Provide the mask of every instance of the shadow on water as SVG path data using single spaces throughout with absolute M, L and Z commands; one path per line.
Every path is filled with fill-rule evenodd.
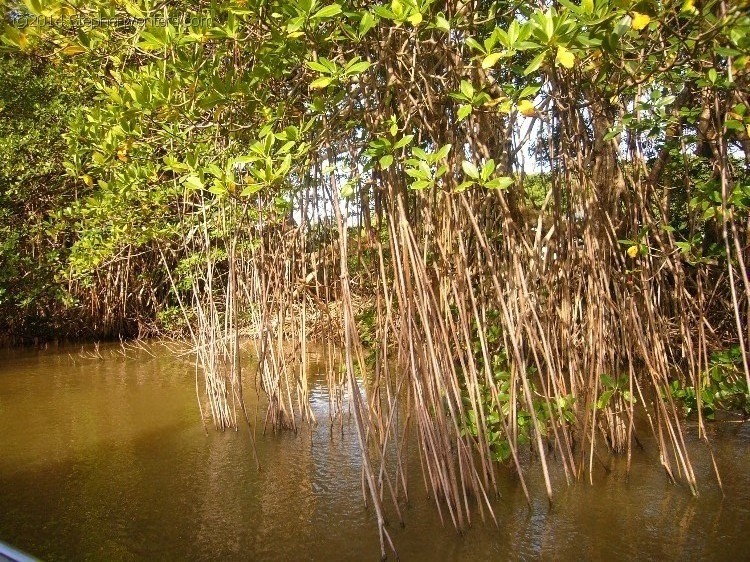
M 86 359 L 67 349 L 3 355 L 0 379 L 0 538 L 47 560 L 179 560 L 183 559 L 334 560 L 376 559 L 379 552 L 374 517 L 363 505 L 360 456 L 354 430 L 345 424 L 344 432 L 330 432 L 324 383 L 316 380 L 311 391 L 311 401 L 320 425 L 293 433 L 257 435 L 261 471 L 256 470 L 247 430 L 204 433 L 197 413 L 192 366 L 155 347 L 155 358 L 142 352 L 129 359 Z M 631 479 L 625 479 L 623 459 L 611 460 L 611 474 L 597 468 L 594 487 L 584 482 L 568 487 L 557 472 L 554 503 L 547 503 L 539 468 L 533 464 L 527 472 L 533 503 L 528 506 L 515 476 L 508 470 L 499 470 L 499 497 L 493 500 L 499 525 L 483 524 L 476 510 L 472 527 L 463 537 L 454 531 L 447 515 L 442 526 L 433 500 L 424 491 L 416 449 L 409 458 L 410 506 L 403 506 L 407 526 L 402 530 L 391 516 L 391 530 L 402 560 L 603 559 L 676 560 L 694 559 L 745 559 L 750 548 L 750 476 L 745 468 L 750 460 L 750 429 L 747 425 L 717 424 L 711 427 L 715 452 L 724 479 L 726 500 L 716 486 L 705 448 L 696 444 L 694 460 L 702 494 L 696 499 L 682 486 L 669 484 L 657 462 L 654 444 L 643 435 L 644 451 L 634 451 Z

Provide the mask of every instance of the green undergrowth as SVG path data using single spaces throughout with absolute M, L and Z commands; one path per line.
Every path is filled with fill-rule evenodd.
M 724 350 L 714 351 L 709 358 L 709 367 L 703 373 L 701 377 L 701 386 L 697 388 L 680 380 L 675 380 L 670 383 L 669 393 L 681 406 L 686 416 L 697 415 L 699 410 L 706 419 L 714 420 L 719 412 L 735 413 L 746 418 L 750 415 L 750 395 L 742 367 L 741 348 L 737 345 Z

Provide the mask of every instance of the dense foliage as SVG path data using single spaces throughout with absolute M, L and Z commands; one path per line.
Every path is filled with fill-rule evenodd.
M 62 162 L 67 148 L 62 136 L 67 126 L 66 111 L 75 95 L 63 88 L 61 74 L 47 72 L 45 62 L 38 60 L 13 58 L 4 56 L 0 69 L 0 265 L 0 335 L 48 336 L 64 322 L 63 295 L 57 275 L 64 268 L 66 240 L 58 235 L 56 225 L 49 215 L 63 208 L 75 198 L 70 189 L 71 180 L 65 176 Z
M 10 333 L 27 331 L 20 320 L 47 315 L 51 325 L 79 306 L 101 334 L 148 333 L 153 323 L 180 325 L 194 337 L 212 419 L 220 427 L 235 425 L 242 402 L 239 333 L 251 329 L 258 346 L 260 386 L 269 398 L 267 423 L 286 428 L 309 419 L 305 362 L 307 340 L 322 336 L 342 372 L 329 375 L 335 416 L 347 398 L 355 414 L 368 482 L 385 552 L 384 489 L 398 502 L 403 476 L 401 440 L 410 435 L 393 420 L 401 403 L 408 404 L 430 487 L 459 528 L 470 520 L 468 494 L 484 502 L 494 484 L 493 461 L 509 459 L 522 476 L 521 446 L 528 442 L 541 462 L 550 496 L 547 449 L 553 446 L 569 480 L 591 472 L 598 442 L 619 453 L 631 449 L 637 408 L 647 412 L 667 473 L 697 487 L 681 428 L 684 407 L 696 413 L 699 424 L 719 406 L 746 410 L 750 290 L 747 273 L 750 190 L 750 4 L 744 0 L 596 0 L 535 2 L 406 0 L 347 2 L 252 0 L 193 2 L 28 0 L 5 3 L 3 109 L 0 163 L 2 229 L 0 293 Z M 355 375 L 373 383 L 367 398 L 361 394 Z M 365 360 L 364 341 L 375 359 Z

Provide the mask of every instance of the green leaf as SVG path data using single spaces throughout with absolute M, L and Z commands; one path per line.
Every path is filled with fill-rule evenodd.
M 26 34 L 11 26 L 6 26 L 0 37 L 3 43 L 8 44 L 21 49 L 23 49 L 28 45 Z
M 291 154 L 287 154 L 284 159 L 280 167 L 277 172 L 277 176 L 281 177 L 285 176 L 289 171 L 291 167 L 292 162 L 292 158 Z
M 224 176 L 224 172 L 214 163 L 210 163 L 205 167 L 204 171 L 210 174 L 216 178 L 221 178 Z
M 331 69 L 327 66 L 323 64 L 319 61 L 306 61 L 306 65 L 311 69 L 324 74 L 331 74 Z
M 393 150 L 399 149 L 404 147 L 411 143 L 414 137 L 414 135 L 407 135 L 402 138 L 393 146 Z
M 572 12 L 576 14 L 580 14 L 581 12 L 581 8 L 574 4 L 569 0 L 559 0 L 560 4 L 565 7 L 572 11 Z
M 371 63 L 366 61 L 362 61 L 347 67 L 345 71 L 346 74 L 349 75 L 359 74 L 367 70 L 371 65 Z
M 520 32 L 521 28 L 518 20 L 514 19 L 511 23 L 508 29 L 507 36 L 508 34 L 508 47 L 511 49 L 520 36 Z
M 322 77 L 313 81 L 310 85 L 310 89 L 321 89 L 325 88 L 331 84 L 334 78 L 328 77 Z
M 387 169 L 392 165 L 394 160 L 393 156 L 389 154 L 390 155 L 385 155 L 381 157 L 379 161 L 380 165 L 383 169 Z
M 502 57 L 503 53 L 501 52 L 498 52 L 487 55 L 482 61 L 481 65 L 483 69 L 488 69 L 494 66 L 501 57 Z
M 622 37 L 628 30 L 631 26 L 632 22 L 632 17 L 626 14 L 618 21 L 613 30 L 614 34 L 618 37 Z
M 342 12 L 342 7 L 338 4 L 333 4 L 322 8 L 315 13 L 312 17 L 314 19 L 321 19 L 334 17 Z
M 614 138 L 619 135 L 622 131 L 622 127 L 621 126 L 617 126 L 607 132 L 603 138 L 604 141 L 608 141 Z
M 136 5 L 130 2 L 125 2 L 124 6 L 127 13 L 134 18 L 141 19 L 145 19 L 146 16 L 142 10 Z
M 496 167 L 496 165 L 493 159 L 489 159 L 482 168 L 481 175 L 481 179 L 486 182 L 490 177 L 494 171 Z
M 540 89 L 540 86 L 536 85 L 527 85 L 521 92 L 518 97 L 519 100 L 526 98 L 530 96 L 534 96 Z
M 265 136 L 263 144 L 263 151 L 264 155 L 270 155 L 276 139 L 269 129 L 269 133 Z
M 299 129 L 293 125 L 288 126 L 285 130 L 284 128 L 284 133 L 286 136 L 286 138 L 292 141 L 296 141 L 299 137 Z
M 341 189 L 340 194 L 342 197 L 347 198 L 351 197 L 354 193 L 354 191 L 353 186 L 351 181 L 349 181 L 344 184 Z
M 363 12 L 363 14 L 359 25 L 358 32 L 359 38 L 363 37 L 374 27 L 376 22 L 374 16 L 369 11 Z
M 299 16 L 291 19 L 288 21 L 286 29 L 288 35 L 293 36 L 297 36 L 303 33 L 299 31 L 302 28 L 305 22 L 305 18 L 303 16 Z
M 419 180 L 410 184 L 410 188 L 416 190 L 420 190 L 428 188 L 432 186 L 432 182 L 427 180 Z
M 457 113 L 458 118 L 459 122 L 463 120 L 471 114 L 473 110 L 473 106 L 469 104 L 465 104 L 460 107 Z
M 396 14 L 387 8 L 383 6 L 378 5 L 373 8 L 374 13 L 378 16 L 386 19 L 393 20 L 397 19 Z
M 452 145 L 450 144 L 446 144 L 439 149 L 435 155 L 435 161 L 440 161 L 446 158 L 450 152 L 451 151 Z
M 534 72 L 541 67 L 544 61 L 546 56 L 546 52 L 542 52 L 534 58 L 524 71 L 524 75 L 528 75 Z
M 164 33 L 159 33 L 154 28 L 150 28 L 154 32 L 142 31 L 140 36 L 145 40 L 138 45 L 143 49 L 150 50 L 163 49 L 167 43 L 162 37 Z
M 493 189 L 504 190 L 510 187 L 514 182 L 513 178 L 506 176 L 502 176 L 493 179 L 487 182 L 484 186 L 489 189 Z
M 43 8 L 41 4 L 40 0 L 25 0 L 24 3 L 29 10 L 31 14 L 38 16 L 42 14 Z
M 488 53 L 494 48 L 498 41 L 506 48 L 510 48 L 510 41 L 507 33 L 502 29 L 497 26 L 488 39 L 485 40 L 484 44 L 486 49 Z
M 188 175 L 183 181 L 184 184 L 193 189 L 200 190 L 204 189 L 204 185 L 198 176 L 194 175 Z
M 251 183 L 246 186 L 242 191 L 240 195 L 243 196 L 248 196 L 253 194 L 261 190 L 263 186 L 259 183 Z
M 465 42 L 466 42 L 466 45 L 473 49 L 477 50 L 483 53 L 485 53 L 485 49 L 484 48 L 479 42 L 472 38 L 467 38 Z
M 605 408 L 608 404 L 614 392 L 613 390 L 607 390 L 600 396 L 597 402 L 597 408 L 601 410 Z
M 460 90 L 463 95 L 467 100 L 471 100 L 473 98 L 475 90 L 472 84 L 466 80 L 462 80 L 460 86 Z
M 549 9 L 543 15 L 543 24 L 542 28 L 548 40 L 551 40 L 554 34 L 554 23 L 552 13 Z
M 473 163 L 465 160 L 462 164 L 462 168 L 466 175 L 475 180 L 479 179 L 480 175 L 478 169 Z
M 68 56 L 74 56 L 86 52 L 85 48 L 80 45 L 72 44 L 67 46 L 61 51 L 63 55 Z
M 222 184 L 217 182 L 212 185 L 208 190 L 209 192 L 220 196 L 224 195 L 228 193 L 227 188 Z
M 733 119 L 727 119 L 725 122 L 725 126 L 727 130 L 734 130 L 744 132 L 745 128 L 743 122 Z
M 446 32 L 450 32 L 450 23 L 441 12 L 436 16 L 435 23 L 435 27 L 440 30 Z

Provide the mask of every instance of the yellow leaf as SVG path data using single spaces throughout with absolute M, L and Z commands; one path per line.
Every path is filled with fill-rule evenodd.
M 84 182 L 88 187 L 92 187 L 94 183 L 93 180 L 93 179 L 90 175 L 86 174 L 82 178 Z
M 641 30 L 645 28 L 649 24 L 651 20 L 650 16 L 637 12 L 633 12 L 632 19 L 632 28 L 635 30 Z
M 520 101 L 518 105 L 518 109 L 523 115 L 528 117 L 532 117 L 536 115 L 536 110 L 532 101 L 526 99 L 521 101 Z
M 413 26 L 417 26 L 423 21 L 423 17 L 421 13 L 417 12 L 409 17 L 408 20 Z
M 557 51 L 556 62 L 566 68 L 572 68 L 574 64 L 575 60 L 574 54 L 563 46 L 559 46 Z
M 631 258 L 635 258 L 638 254 L 639 250 L 638 246 L 634 245 L 630 247 L 629 247 L 627 251 L 627 255 Z
M 85 53 L 86 49 L 79 45 L 71 44 L 66 47 L 62 50 L 62 54 L 69 56 L 74 56 L 78 54 Z
M 695 1 L 693 0 L 685 0 L 682 5 L 681 12 L 691 14 L 697 14 L 698 12 L 697 8 L 694 7 Z
M 483 60 L 481 65 L 483 69 L 488 69 L 494 66 L 501 57 L 503 53 L 499 52 L 495 52 L 497 53 L 492 53 L 486 56 Z
M 325 88 L 332 83 L 332 77 L 322 77 L 313 81 L 310 85 L 310 89 L 321 89 Z

